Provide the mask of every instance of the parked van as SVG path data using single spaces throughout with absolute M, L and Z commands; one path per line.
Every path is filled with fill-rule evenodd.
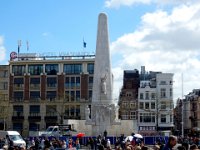
M 11 140 L 13 141 L 14 146 L 21 146 L 26 147 L 26 143 L 21 136 L 17 131 L 0 131 L 0 138 L 6 138 L 8 136 L 10 139 Z

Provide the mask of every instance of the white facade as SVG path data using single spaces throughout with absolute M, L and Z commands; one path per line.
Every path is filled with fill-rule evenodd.
M 171 73 L 162 73 L 156 75 L 156 81 L 157 97 L 158 101 L 157 102 L 157 108 L 159 113 L 158 114 L 158 122 L 159 126 L 158 126 L 160 130 L 170 129 L 170 128 L 174 126 L 173 121 L 173 85 L 173 74 Z
M 153 133 L 155 133 L 156 129 L 157 122 L 156 109 L 156 88 L 151 86 L 151 82 L 149 81 L 140 81 L 140 87 L 138 93 L 138 132 L 143 134 L 143 136 L 146 132 L 150 134 Z
M 142 81 L 140 81 L 140 87 L 138 93 L 138 132 L 143 134 L 144 135 L 152 135 L 157 134 L 157 131 L 170 130 L 173 126 L 173 74 L 169 73 L 156 73 L 156 74 L 155 78 L 148 78 L 148 80 Z M 155 80 L 156 84 L 153 84 L 152 80 Z

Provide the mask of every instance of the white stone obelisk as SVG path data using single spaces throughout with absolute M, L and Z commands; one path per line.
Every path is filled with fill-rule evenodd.
M 96 44 L 95 69 L 94 67 L 93 89 L 92 100 L 91 115 L 91 119 L 86 119 L 86 124 L 91 124 L 92 126 L 92 132 L 93 136 L 96 136 L 100 134 L 103 134 L 105 130 L 107 131 L 108 126 L 110 126 L 114 124 L 116 124 L 117 111 L 117 107 L 115 104 L 112 96 L 113 92 L 113 78 L 111 70 L 111 63 L 110 54 L 109 43 L 108 26 L 107 15 L 104 13 L 100 13 L 98 19 L 97 39 Z
M 96 47 L 95 66 L 94 73 L 93 90 L 92 101 L 95 102 L 99 103 L 100 101 L 104 101 L 104 103 L 112 103 L 112 79 L 111 67 L 110 54 L 109 44 L 108 25 L 107 18 L 106 14 L 102 13 L 100 13 L 98 19 L 98 27 L 97 34 Z

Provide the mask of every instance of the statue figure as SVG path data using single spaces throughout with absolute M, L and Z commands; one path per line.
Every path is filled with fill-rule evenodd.
M 117 107 L 114 105 L 113 104 L 111 111 L 111 121 L 115 122 L 117 118 L 116 118 L 118 114 L 118 107 Z
M 88 106 L 86 107 L 85 108 L 85 114 L 86 120 L 90 120 L 90 110 Z

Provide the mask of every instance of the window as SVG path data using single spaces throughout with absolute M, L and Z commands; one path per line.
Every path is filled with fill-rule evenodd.
M 46 108 L 46 116 L 57 116 L 57 112 L 56 107 L 55 105 L 47 105 Z
M 160 103 L 161 105 L 161 110 L 165 110 L 167 106 L 166 107 L 166 102 L 162 102 Z
M 28 68 L 28 73 L 30 73 L 30 75 L 41 75 L 39 74 L 43 73 L 43 65 L 42 64 L 40 65 L 29 65 Z
M 132 95 L 132 92 L 126 92 L 126 96 L 129 97 L 133 96 Z
M 129 108 L 129 103 L 127 102 L 123 102 L 122 104 L 122 108 Z
M 23 101 L 23 92 L 21 91 L 17 92 L 14 92 L 14 100 L 17 101 Z
M 89 90 L 89 100 L 92 100 L 92 90 Z
M 29 123 L 29 130 L 32 131 L 39 131 L 40 127 L 40 125 L 36 123 Z
M 166 123 L 166 115 L 165 114 L 161 114 L 161 123 Z
M 140 119 L 138 120 L 141 122 L 147 123 L 147 122 L 151 123 L 155 123 L 155 113 L 140 113 L 139 116 Z
M 139 107 L 140 109 L 144 109 L 143 104 L 143 102 L 140 102 L 139 104 L 140 106 Z
M 38 105 L 30 105 L 30 112 L 29 110 L 30 116 L 40 116 L 40 106 Z
M 40 89 L 40 78 L 30 78 L 30 88 L 33 89 Z
M 70 91 L 70 97 L 71 101 L 75 101 L 75 91 Z
M 7 78 L 8 76 L 8 71 L 6 70 L 2 71 L 0 71 L 0 77 L 3 78 Z
M 161 80 L 160 85 L 166 85 L 166 81 L 162 81 Z
M 15 76 L 23 76 L 25 72 L 25 65 L 13 65 L 12 67 L 12 71 Z
M 70 107 L 70 112 L 71 116 L 75 116 L 75 107 L 73 106 Z
M 75 77 L 71 77 L 71 88 L 74 88 L 75 86 Z
M 69 115 L 69 105 L 66 105 L 65 108 L 65 116 L 68 117 Z
M 93 85 L 93 77 L 90 76 L 89 79 L 89 89 L 92 89 Z
M 130 114 L 130 119 L 136 119 L 136 112 L 135 111 L 131 111 Z
M 36 101 L 40 100 L 40 91 L 30 91 L 30 99 L 32 100 L 36 100 Z
M 173 95 L 173 91 L 171 87 L 170 89 L 170 97 L 174 96 Z
M 151 93 L 151 99 L 154 100 L 156 99 L 155 93 Z
M 166 89 L 162 88 L 161 91 L 161 98 L 166 98 Z
M 13 105 L 13 116 L 23 116 L 23 106 L 19 105 L 15 105 L 14 107 Z
M 57 87 L 57 78 L 55 77 L 48 77 L 47 80 L 47 87 L 49 88 L 53 88 Z
M 148 100 L 149 100 L 149 92 L 147 90 L 145 94 L 145 99 Z
M 56 91 L 47 91 L 46 95 L 46 99 L 50 101 L 54 101 L 56 99 L 56 95 L 57 95 Z
M 13 130 L 17 131 L 21 131 L 23 128 L 23 123 L 13 123 Z
M 140 99 L 144 99 L 143 93 L 140 93 Z
M 67 77 L 65 79 L 65 88 L 68 88 L 66 89 L 70 88 L 70 79 L 71 78 Z
M 131 102 L 130 104 L 130 108 L 135 109 L 136 107 L 136 103 L 135 102 Z
M 80 117 L 80 105 L 76 105 L 76 116 L 79 117 Z
M 155 109 L 155 102 L 151 102 L 151 109 Z
M 149 109 L 149 103 L 147 101 L 145 104 L 145 109 Z
M 0 90 L 7 90 L 8 88 L 8 82 L 0 82 Z
M 120 119 L 124 120 L 128 120 L 129 118 L 129 112 L 128 111 L 124 111 L 123 113 L 122 111 L 122 117 L 121 115 L 122 118 Z
M 80 101 L 80 91 L 76 91 L 76 101 Z
M 80 64 L 64 64 L 64 72 L 67 74 L 80 74 L 82 71 L 82 65 Z
M 45 73 L 47 73 L 47 75 L 57 75 L 58 71 L 59 72 L 58 68 L 58 64 L 46 64 L 45 67 Z
M 76 77 L 76 82 L 75 85 L 76 83 L 76 88 L 80 88 L 80 77 Z
M 173 115 L 170 115 L 170 122 L 173 122 Z
M 17 90 L 22 90 L 24 86 L 24 78 L 14 78 L 14 89 Z
M 66 91 L 65 94 L 65 101 L 69 101 L 70 97 L 69 91 Z
M 94 63 L 91 63 L 87 64 L 87 70 L 89 74 L 94 74 Z

